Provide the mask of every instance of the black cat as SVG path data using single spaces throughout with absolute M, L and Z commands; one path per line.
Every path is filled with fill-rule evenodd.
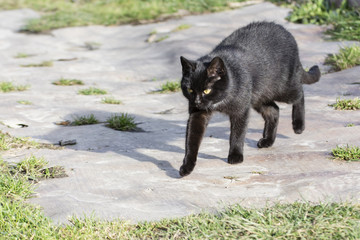
M 186 133 L 185 157 L 179 173 L 182 177 L 192 173 L 196 163 L 199 147 L 207 125 L 214 111 L 218 111 L 229 115 L 231 124 L 230 147 L 227 163 L 234 164 L 243 162 L 243 153 L 244 141 L 248 120 L 250 106 L 261 114 L 265 121 L 263 136 L 257 143 L 258 148 L 271 147 L 275 140 L 279 116 L 279 109 L 275 101 L 293 104 L 292 113 L 292 122 L 293 130 L 298 134 L 302 133 L 305 127 L 304 118 L 304 97 L 302 84 L 311 84 L 317 82 L 321 75 L 318 66 L 313 66 L 308 72 L 304 71 L 299 59 L 298 48 L 294 37 L 280 25 L 268 22 L 255 22 L 237 30 L 225 39 L 210 53 L 195 61 L 190 61 L 181 56 L 182 74 L 181 87 L 184 95 L 189 101 L 189 116 Z

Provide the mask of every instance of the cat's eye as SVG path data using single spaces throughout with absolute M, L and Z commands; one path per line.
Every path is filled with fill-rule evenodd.
M 209 94 L 211 91 L 211 89 L 206 89 L 202 92 L 205 94 Z
M 189 93 L 193 93 L 193 90 L 190 88 L 187 89 Z

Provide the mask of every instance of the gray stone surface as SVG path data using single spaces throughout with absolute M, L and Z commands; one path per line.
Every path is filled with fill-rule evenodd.
M 93 214 L 104 219 L 117 218 L 134 221 L 160 219 L 166 217 L 178 217 L 208 209 L 216 209 L 228 203 L 240 203 L 246 206 L 261 206 L 272 201 L 291 202 L 304 199 L 311 201 L 336 200 L 360 200 L 360 163 L 345 163 L 331 160 L 329 153 L 338 144 L 360 145 L 360 111 L 336 111 L 327 105 L 333 103 L 340 96 L 353 97 L 360 96 L 360 86 L 352 83 L 359 82 L 360 67 L 336 73 L 323 75 L 319 83 L 305 87 L 306 101 L 306 129 L 302 135 L 294 135 L 291 126 L 291 106 L 280 103 L 280 120 L 277 139 L 273 147 L 266 149 L 256 149 L 256 143 L 261 136 L 264 123 L 260 115 L 252 111 L 245 147 L 245 161 L 237 166 L 225 163 L 228 150 L 229 124 L 227 117 L 219 114 L 212 119 L 201 147 L 197 166 L 190 176 L 181 179 L 177 173 L 184 155 L 184 140 L 187 115 L 187 101 L 180 93 L 170 94 L 148 94 L 167 80 L 179 80 L 181 72 L 179 60 L 180 55 L 195 59 L 208 52 L 221 40 L 237 28 L 256 20 L 269 20 L 282 24 L 293 33 L 298 42 L 302 62 L 306 68 L 318 63 L 325 72 L 326 68 L 322 64 L 327 54 L 337 52 L 339 47 L 353 43 L 324 41 L 322 34 L 324 28 L 319 26 L 290 24 L 284 20 L 290 10 L 263 3 L 240 9 L 206 15 L 190 16 L 180 19 L 149 25 L 106 27 L 100 26 L 78 27 L 55 30 L 46 35 L 27 35 L 16 32 L 28 17 L 38 17 L 30 10 L 0 11 L 0 81 L 11 81 L 17 84 L 29 84 L 32 88 L 23 92 L 1 93 L 0 118 L 0 129 L 15 136 L 29 136 L 41 142 L 55 143 L 61 140 L 77 139 L 77 144 L 61 150 L 35 149 L 12 150 L 0 153 L 4 160 L 18 161 L 31 154 L 44 157 L 53 165 L 63 165 L 70 177 L 42 181 L 37 185 L 36 196 L 28 201 L 42 206 L 46 215 L 58 222 L 65 222 L 73 214 L 80 216 Z M 101 124 L 76 127 L 57 126 L 53 123 L 63 120 L 72 120 L 75 115 L 87 115 L 91 113 L 104 122 L 112 113 L 127 112 L 134 116 L 144 132 L 135 133 L 114 131 Z M 109 105 L 100 103 L 102 96 L 83 96 L 77 94 L 78 89 L 94 86 L 107 90 L 110 95 L 122 100 L 124 105 Z M 81 79 L 87 86 L 60 87 L 50 84 L 61 77 Z M 38 63 L 47 60 L 54 60 L 54 66 L 45 68 L 23 68 L 21 64 Z M 157 44 L 145 42 L 154 29 L 158 33 L 157 37 L 170 36 Z M 192 28 L 175 32 L 171 31 L 181 24 L 190 24 Z M 88 50 L 85 45 L 90 42 L 97 43 L 100 47 L 96 50 Z M 13 58 L 19 53 L 35 54 L 31 57 L 20 59 Z M 18 99 L 32 101 L 32 105 L 17 104 Z M 19 128 L 18 124 L 27 124 L 28 128 Z M 349 123 L 355 123 L 355 127 L 344 127 Z M 169 114 L 157 114 L 170 109 Z M 72 61 L 58 61 L 65 58 Z

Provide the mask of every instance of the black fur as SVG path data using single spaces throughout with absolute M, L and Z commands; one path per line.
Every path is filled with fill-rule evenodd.
M 237 30 L 225 39 L 210 53 L 195 61 L 190 61 L 181 56 L 181 61 L 183 73 L 181 85 L 184 96 L 189 100 L 189 119 L 187 124 L 185 154 L 183 164 L 180 169 L 180 175 L 185 176 L 191 173 L 195 166 L 199 148 L 204 132 L 213 112 L 218 111 L 229 115 L 231 124 L 230 147 L 228 158 L 229 164 L 241 163 L 243 159 L 243 149 L 249 114 L 250 107 L 252 107 L 263 116 L 265 123 L 263 136 L 257 144 L 259 148 L 270 147 L 275 141 L 279 115 L 279 109 L 275 101 L 285 102 L 293 105 L 292 116 L 292 123 L 295 133 L 300 134 L 305 129 L 304 116 L 304 97 L 302 83 L 309 84 L 317 82 L 321 76 L 318 66 L 313 66 L 308 72 L 304 71 L 300 62 L 296 41 L 290 33 L 281 26 L 274 23 L 262 22 L 256 22 Z

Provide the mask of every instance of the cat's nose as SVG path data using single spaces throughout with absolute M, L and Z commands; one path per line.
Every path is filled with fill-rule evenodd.
M 198 108 L 201 104 L 201 101 L 198 97 L 195 99 L 195 103 Z

